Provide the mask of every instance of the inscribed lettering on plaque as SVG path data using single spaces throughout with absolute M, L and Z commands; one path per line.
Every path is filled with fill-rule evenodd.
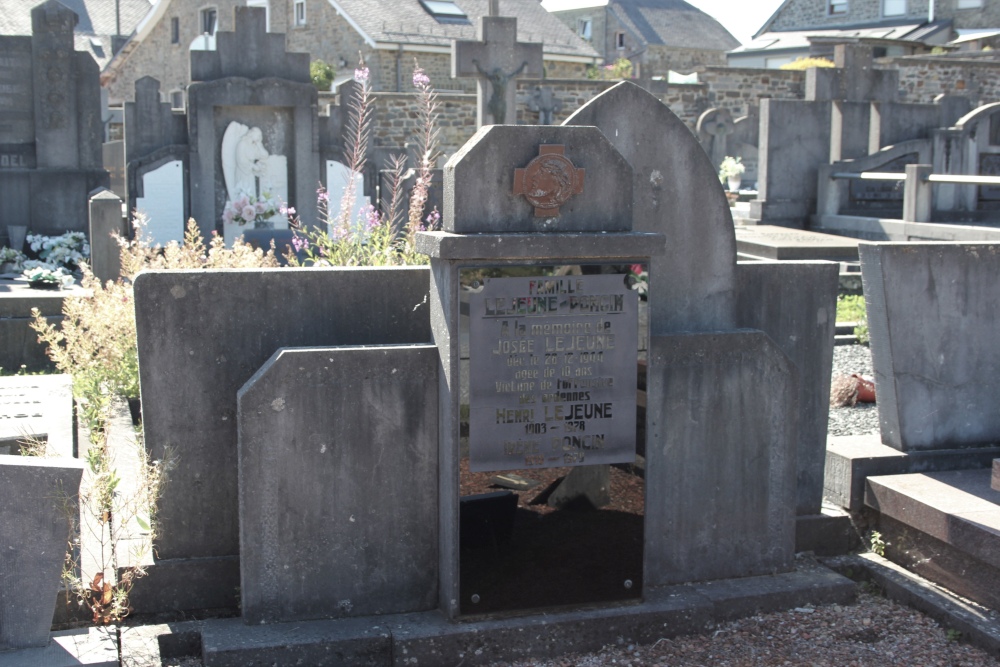
M 470 404 L 469 423 L 470 469 L 474 471 L 503 470 L 633 462 L 635 457 L 638 326 L 638 294 L 627 286 L 625 275 L 588 275 L 582 276 L 486 279 L 482 289 L 470 295 Z

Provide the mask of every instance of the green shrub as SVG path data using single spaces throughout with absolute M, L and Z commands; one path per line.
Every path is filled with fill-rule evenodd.
M 310 75 L 311 83 L 321 92 L 329 92 L 333 81 L 336 75 L 336 71 L 333 66 L 320 59 L 310 62 Z

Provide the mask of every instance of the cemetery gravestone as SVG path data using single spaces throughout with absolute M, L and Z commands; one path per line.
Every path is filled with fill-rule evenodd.
M 74 27 L 78 21 L 77 15 L 56 0 L 50 0 L 32 9 L 32 36 L 0 36 L 0 203 L 0 230 L 9 225 L 28 225 L 33 233 L 59 234 L 65 231 L 87 231 L 87 195 L 95 188 L 109 186 L 109 175 L 102 167 L 101 141 L 103 134 L 98 67 L 89 54 L 74 51 Z
M 437 602 L 437 504 L 433 494 L 419 492 L 437 484 L 437 354 L 433 345 L 288 349 L 279 350 L 240 390 L 238 397 L 240 496 L 241 611 L 246 624 L 431 610 Z
M 4 488 L 5 498 L 0 507 L 0 544 L 5 545 L 0 552 L 0 650 L 44 646 L 48 644 L 71 523 L 64 504 L 77 496 L 83 472 L 84 462 L 69 458 L 45 459 L 34 457 L 0 456 L 0 488 Z
M 997 323 L 998 296 L 995 279 L 1000 251 L 994 244 L 863 244 L 859 246 L 870 330 L 882 443 L 905 452 L 990 446 L 1000 440 L 1000 418 L 994 405 L 1000 386 L 996 369 L 999 363 L 994 339 Z
M 148 576 L 137 582 L 133 595 L 135 607 L 149 612 L 192 609 L 233 608 L 239 581 L 238 479 L 237 468 L 237 392 L 280 347 L 297 346 L 412 344 L 431 340 L 426 307 L 428 274 L 424 268 L 372 269 L 322 269 L 316 268 L 244 271 L 178 271 L 144 272 L 135 281 L 136 319 L 145 444 L 152 458 L 161 459 L 167 450 L 176 449 L 177 467 L 160 501 L 157 559 Z
M 230 243 L 237 235 L 257 229 L 254 239 L 266 245 L 268 235 L 278 238 L 289 223 L 280 210 L 291 205 L 305 225 L 317 225 L 316 184 L 320 182 L 321 156 L 330 152 L 327 142 L 337 142 L 338 119 L 319 115 L 318 95 L 309 78 L 308 53 L 286 53 L 284 35 L 266 32 L 266 11 L 257 7 L 235 7 L 235 32 L 219 31 L 216 51 L 191 51 L 192 84 L 188 88 L 187 114 L 177 113 L 159 99 L 159 83 L 149 77 L 136 81 L 136 103 L 126 106 L 125 121 L 130 204 L 148 207 L 157 242 L 183 237 L 183 220 L 193 216 L 205 236 L 219 228 Z
M 441 608 L 454 617 L 469 598 L 477 605 L 481 598 L 475 590 L 465 590 L 459 579 L 458 495 L 461 386 L 468 382 L 470 467 L 475 470 L 521 469 L 634 460 L 638 299 L 619 273 L 556 278 L 546 266 L 644 262 L 663 247 L 664 236 L 631 232 L 632 170 L 602 134 L 593 128 L 493 126 L 481 129 L 445 166 L 445 231 L 418 234 L 418 249 L 432 256 L 431 316 L 442 363 L 440 422 Z M 539 273 L 526 277 L 474 278 L 476 268 L 526 264 Z M 464 302 L 468 304 L 470 371 L 467 380 L 460 370 L 459 340 Z

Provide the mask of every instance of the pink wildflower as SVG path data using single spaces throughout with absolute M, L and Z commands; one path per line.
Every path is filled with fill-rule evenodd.
M 412 80 L 414 87 L 421 88 L 428 86 L 430 83 L 430 79 L 422 68 L 418 67 L 414 69 Z
M 367 82 L 369 78 L 369 69 L 363 66 L 355 69 L 354 74 L 354 80 L 360 83 Z

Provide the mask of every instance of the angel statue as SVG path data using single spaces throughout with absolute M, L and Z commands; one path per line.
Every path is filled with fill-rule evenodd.
M 250 128 L 233 120 L 224 133 L 222 145 L 222 158 L 223 172 L 229 201 L 235 201 L 242 193 L 260 197 L 262 191 L 261 182 L 266 178 L 269 154 L 263 145 L 262 133 L 259 127 Z

